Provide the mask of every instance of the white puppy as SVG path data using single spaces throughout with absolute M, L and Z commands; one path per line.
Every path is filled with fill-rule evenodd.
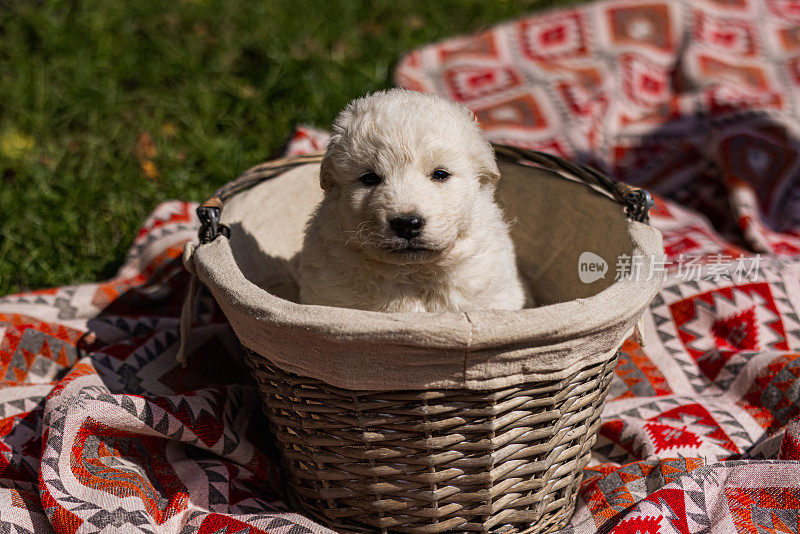
M 362 97 L 350 103 L 333 122 L 333 134 L 321 165 L 320 180 L 325 196 L 308 223 L 301 259 L 299 284 L 301 303 L 384 311 L 467 311 L 479 309 L 520 309 L 525 303 L 526 295 L 517 270 L 512 244 L 502 212 L 493 199 L 499 172 L 491 145 L 485 141 L 473 114 L 463 106 L 441 98 L 412 91 L 394 89 Z

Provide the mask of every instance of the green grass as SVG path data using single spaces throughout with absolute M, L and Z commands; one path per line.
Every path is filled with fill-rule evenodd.
M 249 166 L 277 154 L 295 124 L 306 123 L 326 127 L 344 104 L 360 94 L 390 86 L 393 66 L 404 52 L 430 42 L 479 29 L 538 9 L 565 3 L 570 0 L 490 1 L 269 1 L 195 0 L 118 2 L 105 0 L 25 1 L 0 0 L 0 295 L 27 289 L 104 279 L 114 275 L 143 219 L 159 202 L 170 199 L 200 200 Z M 143 133 L 151 137 L 158 176 L 147 177 L 137 157 L 137 141 Z

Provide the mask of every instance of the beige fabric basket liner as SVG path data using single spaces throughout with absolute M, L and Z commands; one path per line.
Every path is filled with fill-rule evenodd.
M 662 273 L 652 271 L 653 259 L 663 255 L 662 235 L 649 225 L 627 220 L 619 203 L 587 186 L 547 171 L 500 158 L 502 177 L 496 194 L 511 224 L 520 269 L 540 307 L 515 311 L 484 310 L 465 313 L 386 313 L 297 304 L 296 268 L 305 222 L 322 195 L 318 182 L 318 163 L 303 164 L 234 196 L 225 203 L 221 221 L 230 227 L 231 239 L 221 236 L 211 243 L 187 249 L 185 263 L 213 293 L 242 343 L 285 371 L 320 380 L 332 385 L 353 390 L 416 390 L 432 388 L 496 389 L 538 380 L 556 380 L 611 357 L 633 329 L 640 316 L 660 288 Z M 608 263 L 607 275 L 587 285 L 578 278 L 578 258 L 583 251 L 594 252 Z M 641 269 L 637 277 L 614 281 L 616 267 L 619 257 L 638 257 Z

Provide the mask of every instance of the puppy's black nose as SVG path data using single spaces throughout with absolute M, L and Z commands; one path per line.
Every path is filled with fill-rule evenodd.
M 425 221 L 422 217 L 414 214 L 408 214 L 390 219 L 389 224 L 398 237 L 409 239 L 419 236 L 424 225 Z

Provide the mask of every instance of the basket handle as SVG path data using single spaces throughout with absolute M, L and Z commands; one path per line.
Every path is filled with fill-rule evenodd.
M 201 204 L 196 211 L 201 224 L 198 235 L 200 244 L 205 244 L 211 242 L 220 234 L 229 237 L 229 230 L 225 225 L 220 223 L 220 219 L 224 202 L 237 193 L 255 186 L 277 175 L 287 171 L 295 167 L 311 163 L 320 163 L 325 152 L 316 152 L 318 153 L 293 156 L 266 162 L 250 168 L 233 181 L 224 185 L 215 192 L 213 196 Z
M 654 204 L 653 198 L 648 191 L 616 181 L 588 166 L 575 164 L 543 152 L 524 149 L 507 145 L 493 144 L 496 155 L 536 164 L 540 168 L 562 173 L 566 173 L 583 182 L 600 188 L 623 206 L 627 217 L 633 220 L 645 223 L 649 222 L 649 210 Z M 220 234 L 229 237 L 229 229 L 219 222 L 224 202 L 232 196 L 297 166 L 321 162 L 324 152 L 312 154 L 293 156 L 260 164 L 249 169 L 236 179 L 217 190 L 214 195 L 197 208 L 197 214 L 201 224 L 199 235 L 200 244 L 210 243 Z
M 588 184 L 598 186 L 624 207 L 627 217 L 633 220 L 645 223 L 649 222 L 649 209 L 655 204 L 652 195 L 646 190 L 619 182 L 588 166 L 575 164 L 555 156 L 538 151 L 523 149 L 507 145 L 493 144 L 496 154 L 531 163 L 548 170 L 566 173 Z

